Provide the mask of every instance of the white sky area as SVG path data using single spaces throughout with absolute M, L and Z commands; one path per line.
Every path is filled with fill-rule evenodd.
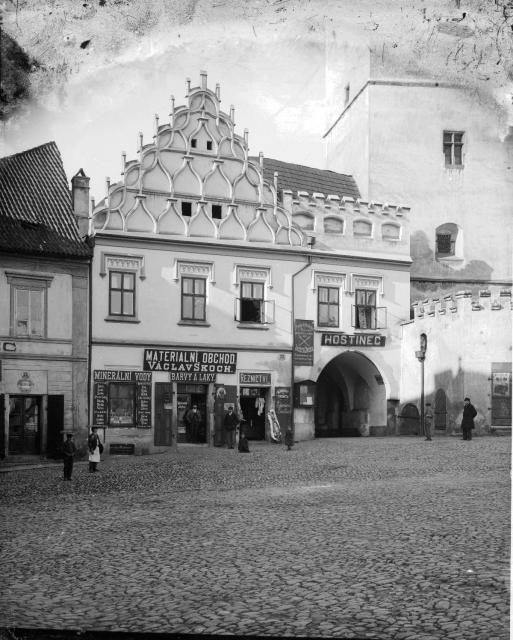
M 150 141 L 154 132 L 154 114 L 158 112 L 160 124 L 169 122 L 170 96 L 175 95 L 175 105 L 185 104 L 186 78 L 191 77 L 191 87 L 200 85 L 200 69 L 208 72 L 208 87 L 214 90 L 218 81 L 221 87 L 221 109 L 229 114 L 231 103 L 235 108 L 236 133 L 242 135 L 245 127 L 249 130 L 250 153 L 256 155 L 262 150 L 267 157 L 323 168 L 324 148 L 322 137 L 326 130 L 324 77 L 325 71 L 323 43 L 318 40 L 272 34 L 255 37 L 251 26 L 237 38 L 227 38 L 221 49 L 211 32 L 223 30 L 223 26 L 195 29 L 189 43 L 172 45 L 165 39 L 149 39 L 114 62 L 95 69 L 83 70 L 69 81 L 64 90 L 30 105 L 4 129 L 4 156 L 54 140 L 60 149 L 69 179 L 82 167 L 91 178 L 91 194 L 98 200 L 105 195 L 105 176 L 114 182 L 120 179 L 121 151 L 126 151 L 128 160 L 136 157 L 138 132 L 143 131 L 145 144 Z M 197 42 L 213 42 L 212 44 L 198 47 Z
M 126 152 L 128 160 L 136 158 L 138 134 L 142 130 L 146 144 L 154 134 L 154 114 L 158 113 L 161 125 L 169 121 L 170 96 L 174 94 L 177 106 L 185 103 L 186 78 L 190 76 L 192 87 L 200 85 L 200 69 L 208 72 L 208 87 L 214 90 L 217 82 L 221 85 L 221 108 L 228 114 L 232 103 L 235 108 L 236 132 L 241 135 L 246 127 L 249 131 L 249 153 L 325 169 L 325 149 L 323 135 L 343 108 L 343 84 L 335 84 L 340 73 L 336 63 L 327 70 L 324 41 L 335 37 L 338 43 L 357 41 L 365 48 L 372 38 L 386 38 L 388 56 L 397 56 L 397 68 L 410 76 L 426 72 L 442 80 L 449 70 L 446 62 L 452 60 L 452 80 L 461 78 L 458 58 L 447 54 L 459 48 L 459 36 L 449 36 L 439 31 L 436 24 L 459 25 L 463 9 L 452 0 L 409 0 L 395 5 L 388 0 L 324 2 L 320 1 L 220 0 L 214 3 L 201 0 L 193 6 L 193 20 L 164 19 L 140 36 L 126 30 L 126 16 L 111 2 L 107 13 L 97 10 L 91 22 L 78 14 L 70 21 L 68 6 L 49 2 L 38 5 L 22 4 L 18 18 L 12 11 L 4 17 L 5 27 L 31 55 L 47 64 L 65 63 L 72 73 L 38 95 L 2 126 L 0 155 L 10 155 L 53 140 L 61 151 L 68 180 L 82 167 L 91 180 L 91 194 L 97 201 L 105 196 L 107 175 L 113 183 L 120 179 L 122 150 Z M 125 12 L 143 14 L 147 6 L 160 6 L 161 16 L 170 11 L 173 3 L 148 5 L 134 1 Z M 473 29 L 478 18 L 488 25 L 486 14 L 478 13 L 477 0 L 467 0 L 477 6 L 467 10 L 467 21 Z M 490 61 L 490 70 L 479 68 L 479 73 L 493 75 L 499 69 L 486 48 L 481 58 Z M 59 42 L 54 61 L 43 57 L 52 41 Z M 511 103 L 510 89 L 504 89 L 497 100 Z M 472 56 L 472 38 L 460 40 Z M 84 52 L 78 44 L 89 37 L 92 43 Z M 78 3 L 73 12 L 88 11 L 86 3 Z M 50 23 L 60 6 L 60 22 Z M 173 4 L 186 10 L 186 0 Z M 478 72 L 467 64 L 467 74 Z M 488 87 L 489 94 L 498 87 Z

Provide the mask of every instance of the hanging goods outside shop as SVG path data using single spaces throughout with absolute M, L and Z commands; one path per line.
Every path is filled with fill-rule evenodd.
M 271 439 L 275 442 L 280 443 L 282 439 L 281 432 L 281 427 L 275 412 L 274 409 L 270 409 L 268 413 L 268 417 L 270 429 L 270 435 Z

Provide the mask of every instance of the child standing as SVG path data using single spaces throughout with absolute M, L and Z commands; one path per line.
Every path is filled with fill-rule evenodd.
M 290 427 L 286 430 L 284 441 L 287 446 L 287 451 L 291 450 L 294 443 L 292 431 Z
M 67 433 L 66 440 L 63 445 L 63 452 L 64 474 L 64 480 L 68 480 L 71 481 L 74 459 L 76 452 L 76 447 L 73 441 L 73 433 Z

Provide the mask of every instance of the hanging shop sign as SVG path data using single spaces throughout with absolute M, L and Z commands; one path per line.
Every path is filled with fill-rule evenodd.
M 275 387 L 275 408 L 276 414 L 290 414 L 292 405 L 291 398 L 291 387 Z
M 163 350 L 146 348 L 144 352 L 143 370 L 148 371 L 164 371 L 170 373 L 170 380 L 180 382 L 199 382 L 206 383 L 215 381 L 217 373 L 226 374 L 235 374 L 237 364 L 237 353 L 222 351 L 203 351 L 184 349 Z
M 385 346 L 385 336 L 377 334 L 348 334 L 331 332 L 329 333 L 322 333 L 321 338 L 321 345 L 326 346 L 350 346 L 373 347 L 381 347 Z
M 295 366 L 313 366 L 314 346 L 314 321 L 308 320 L 296 319 L 294 323 L 294 339 L 293 362 Z
M 100 427 L 126 427 L 151 428 L 151 408 L 152 374 L 148 372 L 138 371 L 110 370 L 94 370 L 93 375 L 93 425 Z M 131 385 L 122 392 L 118 388 L 116 394 L 109 394 L 109 386 L 112 383 Z
M 271 373 L 253 372 L 239 372 L 239 380 L 240 384 L 249 385 L 271 386 Z

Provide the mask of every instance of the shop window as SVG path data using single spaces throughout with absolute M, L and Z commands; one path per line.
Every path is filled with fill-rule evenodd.
M 135 273 L 131 272 L 115 271 L 109 271 L 109 315 L 115 317 L 120 317 L 135 318 Z
M 182 202 L 181 205 L 181 212 L 183 216 L 188 216 L 189 218 L 192 214 L 192 206 L 191 202 Z
M 42 338 L 46 337 L 47 325 L 46 321 L 47 311 L 47 290 L 53 280 L 52 276 L 28 276 L 6 272 L 7 280 L 11 288 L 11 335 L 15 337 Z
M 353 305 L 352 327 L 359 329 L 379 329 L 386 328 L 386 307 L 377 307 L 376 303 L 377 299 L 377 291 L 369 289 L 355 289 L 355 305 Z
M 136 385 L 133 383 L 123 383 L 111 382 L 109 385 L 109 426 L 114 427 L 135 427 L 136 392 Z
M 461 229 L 454 223 L 445 223 L 437 228 L 435 232 L 436 236 L 435 256 L 437 260 L 443 260 L 444 258 L 455 259 L 463 259 L 463 234 Z
M 463 167 L 463 132 L 459 131 L 443 131 L 443 151 L 445 159 L 445 167 Z
M 206 282 L 205 278 L 182 277 L 181 304 L 181 320 L 194 320 L 205 321 L 206 317 Z
M 339 287 L 334 287 L 318 286 L 318 319 L 317 323 L 319 327 L 339 327 Z
M 213 219 L 222 219 L 222 205 L 212 204 L 211 210 L 211 214 Z

